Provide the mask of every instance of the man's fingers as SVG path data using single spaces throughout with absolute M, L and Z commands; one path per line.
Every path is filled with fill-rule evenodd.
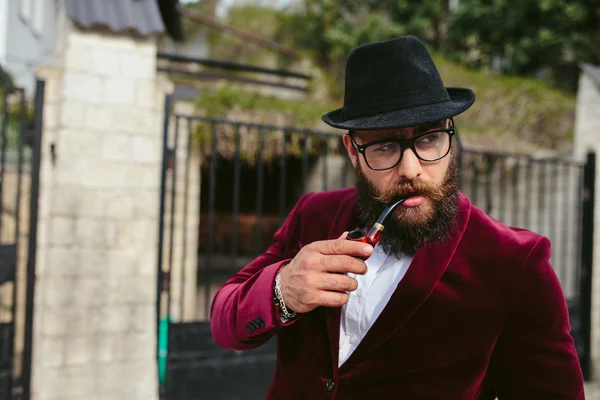
M 318 274 L 320 275 L 316 284 L 318 289 L 341 292 L 352 291 L 356 290 L 358 286 L 357 280 L 342 274 L 326 273 Z
M 367 257 L 371 255 L 373 251 L 373 247 L 367 244 L 355 241 L 340 239 L 328 240 L 316 242 L 316 248 L 321 254 L 328 255 L 347 255 L 361 257 Z
M 319 299 L 319 304 L 323 306 L 330 307 L 340 307 L 347 303 L 349 298 L 348 294 L 342 292 L 338 292 L 326 291 L 324 290 L 320 292 Z
M 365 274 L 367 271 L 367 267 L 364 261 L 355 257 L 343 255 L 338 256 L 323 256 L 321 259 L 321 263 L 323 271 L 334 273 L 344 273 Z

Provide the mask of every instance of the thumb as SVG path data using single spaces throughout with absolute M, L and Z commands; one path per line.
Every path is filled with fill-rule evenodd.
M 338 237 L 338 239 L 346 239 L 347 235 L 348 235 L 348 231 L 346 231 L 342 233 L 341 236 Z

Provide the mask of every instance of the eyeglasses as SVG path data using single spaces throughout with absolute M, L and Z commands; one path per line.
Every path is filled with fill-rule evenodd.
M 351 141 L 358 152 L 362 154 L 368 167 L 373 170 L 379 171 L 394 168 L 401 160 L 406 149 L 410 148 L 419 159 L 426 162 L 433 162 L 441 159 L 448 155 L 450 151 L 452 138 L 456 131 L 452 128 L 439 129 L 421 134 L 408 139 L 392 139 L 388 138 L 360 145 L 350 136 Z

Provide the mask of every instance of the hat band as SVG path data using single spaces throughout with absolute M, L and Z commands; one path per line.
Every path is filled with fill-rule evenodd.
M 356 118 L 400 109 L 444 102 L 450 100 L 447 90 L 443 87 L 439 88 L 410 93 L 409 95 L 404 94 L 400 95 L 374 99 L 345 105 L 342 110 L 342 120 L 345 121 Z

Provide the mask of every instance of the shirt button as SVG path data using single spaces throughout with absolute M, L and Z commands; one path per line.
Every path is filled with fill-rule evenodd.
M 334 379 L 329 378 L 325 383 L 325 387 L 328 392 L 331 392 L 334 388 L 335 384 L 333 380 Z

